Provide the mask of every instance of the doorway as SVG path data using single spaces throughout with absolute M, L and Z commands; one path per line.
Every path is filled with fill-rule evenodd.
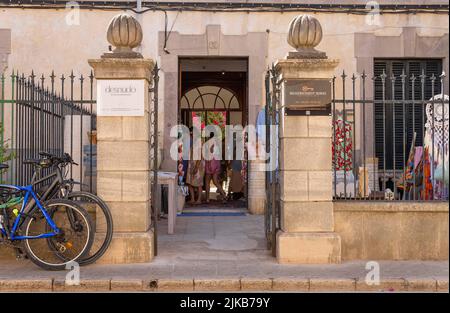
M 205 164 L 205 172 L 201 192 L 194 188 L 186 198 L 187 202 L 182 214 L 246 214 L 247 208 L 247 161 L 240 159 L 233 152 L 233 160 L 227 160 L 225 143 L 226 135 L 225 129 L 226 125 L 241 125 L 245 127 L 248 122 L 248 58 L 203 57 L 203 58 L 185 57 L 179 59 L 179 84 L 178 123 L 190 128 L 194 127 L 202 131 L 203 143 L 207 140 L 210 134 L 205 134 L 205 127 L 209 125 L 217 125 L 221 131 L 221 135 L 219 139 L 222 153 L 217 178 L 212 180 L 212 175 L 208 175 L 208 164 Z M 187 185 L 189 179 L 186 172 L 183 179 Z M 190 163 L 185 161 L 184 168 L 188 167 Z M 196 204 L 188 203 L 192 200 L 196 200 Z

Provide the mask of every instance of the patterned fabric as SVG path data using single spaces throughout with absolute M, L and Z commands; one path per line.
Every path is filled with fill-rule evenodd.
M 433 186 L 431 178 L 431 164 L 430 155 L 428 147 L 423 150 L 422 147 L 415 147 L 415 152 L 411 151 L 409 156 L 405 173 L 406 190 L 405 199 L 412 200 L 433 200 Z
M 429 152 L 430 156 L 430 182 L 433 186 L 433 195 L 431 199 L 448 199 L 449 171 L 448 161 L 449 159 L 449 108 L 448 104 L 449 98 L 446 94 L 444 97 L 445 105 L 442 104 L 442 94 L 439 94 L 430 99 L 431 102 L 426 104 L 426 112 L 427 120 L 425 126 L 425 132 L 424 145 Z
M 203 160 L 190 160 L 189 163 L 187 176 L 186 181 L 186 183 L 190 185 L 195 187 L 199 187 L 203 186 L 204 173 L 205 169 L 205 165 Z
M 207 175 L 210 175 L 219 174 L 221 170 L 221 164 L 219 160 L 211 159 L 213 160 L 207 160 L 206 162 L 205 171 Z
M 338 171 L 339 170 L 351 171 L 353 167 L 352 160 L 352 149 L 353 151 L 352 142 L 352 127 L 350 122 L 344 122 L 341 117 L 335 120 L 334 127 L 335 135 L 334 139 L 334 143 L 332 146 L 332 157 L 334 169 Z

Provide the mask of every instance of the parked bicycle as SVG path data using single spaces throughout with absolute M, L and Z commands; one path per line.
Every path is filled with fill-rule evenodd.
M 24 163 L 35 165 L 35 171 L 30 185 L 30 189 L 40 201 L 49 201 L 66 200 L 72 202 L 81 207 L 86 211 L 91 221 L 93 233 L 95 235 L 95 239 L 88 250 L 77 259 L 78 265 L 87 265 L 96 262 L 107 250 L 111 242 L 113 233 L 113 221 L 111 213 L 106 203 L 100 198 L 94 194 L 84 191 L 74 191 L 74 187 L 81 184 L 71 179 L 67 179 L 69 169 L 69 165 L 79 165 L 73 161 L 70 155 L 66 153 L 60 156 L 45 152 L 40 152 L 40 158 L 35 160 L 29 160 Z M 11 208 L 23 199 L 23 197 L 9 195 L 1 203 L 0 208 Z M 42 169 L 51 169 L 50 174 L 42 175 Z M 32 196 L 29 207 L 35 206 L 35 200 Z M 72 216 L 69 220 L 76 220 L 76 217 Z M 11 189 L 12 185 L 4 185 Z M 68 212 L 67 216 L 71 216 L 71 212 Z M 13 193 L 9 192 L 8 195 Z
M 70 155 L 66 153 L 60 156 L 45 152 L 40 152 L 41 161 L 49 162 L 53 170 L 50 174 L 40 178 L 34 182 L 34 186 L 44 183 L 37 193 L 41 199 L 66 199 L 74 201 L 86 209 L 92 219 L 95 233 L 95 240 L 89 253 L 77 262 L 81 265 L 87 265 L 96 262 L 107 250 L 111 242 L 113 234 L 113 219 L 109 208 L 105 202 L 99 197 L 92 193 L 84 191 L 74 191 L 75 185 L 80 185 L 80 183 L 66 178 L 69 171 L 69 165 L 79 165 L 73 161 Z
M 91 218 L 85 209 L 73 201 L 66 199 L 53 199 L 43 202 L 39 198 L 33 189 L 33 183 L 37 175 L 36 170 L 29 186 L 22 186 L 0 184 L 0 243 L 6 244 L 16 249 L 18 255 L 24 254 L 34 263 L 47 270 L 63 270 L 68 263 L 84 258 L 91 248 L 94 240 L 94 230 Z M 31 164 L 39 169 L 49 167 L 49 160 L 26 160 L 23 164 Z M 0 170 L 8 168 L 8 165 L 0 164 Z M 16 208 L 20 206 L 20 210 Z

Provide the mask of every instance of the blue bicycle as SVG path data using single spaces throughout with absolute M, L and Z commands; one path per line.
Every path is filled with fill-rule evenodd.
M 31 184 L 27 186 L 20 186 L 0 184 L 0 242 L 16 249 L 18 255 L 24 254 L 35 264 L 47 270 L 64 270 L 68 263 L 84 258 L 89 252 L 92 246 L 94 239 L 93 223 L 87 211 L 75 202 L 64 199 L 55 199 L 41 203 L 33 188 L 33 184 L 40 169 L 45 168 L 51 165 L 42 160 L 28 160 L 23 163 L 34 165 L 38 170 L 34 173 Z M 9 167 L 4 164 L 0 164 L 0 171 Z

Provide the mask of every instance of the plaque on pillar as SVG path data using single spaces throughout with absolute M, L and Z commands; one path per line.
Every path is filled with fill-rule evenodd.
M 295 114 L 294 111 L 301 111 L 306 115 L 330 115 L 331 93 L 331 82 L 327 79 L 292 79 L 290 80 L 286 80 L 284 84 L 284 97 L 285 101 L 284 104 L 287 113 Z

